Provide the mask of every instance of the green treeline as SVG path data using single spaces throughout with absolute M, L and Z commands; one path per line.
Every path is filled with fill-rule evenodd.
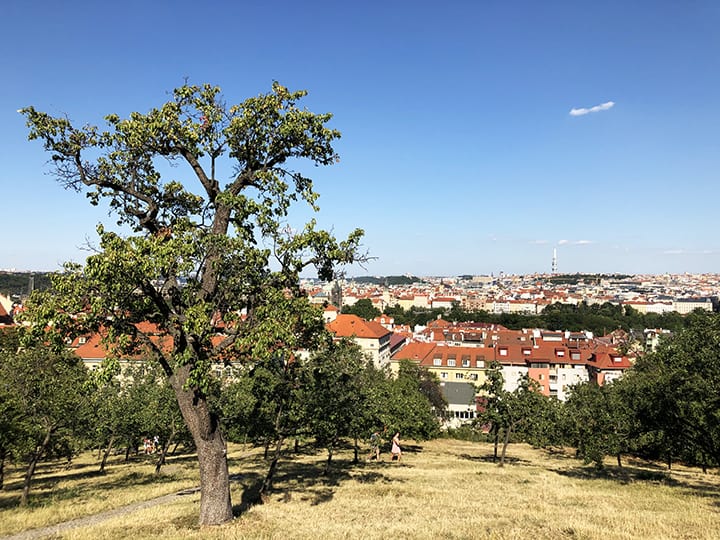
M 260 490 L 269 494 L 278 461 L 297 451 L 300 446 L 327 451 L 326 471 L 335 466 L 332 457 L 339 445 L 354 444 L 356 461 L 364 458 L 370 434 L 379 432 L 385 446 L 397 430 L 407 439 L 426 440 L 439 435 L 441 414 L 447 407 L 437 380 L 425 370 L 408 361 L 402 364 L 396 377 L 372 364 L 354 342 L 326 340 L 323 346 L 308 357 L 287 361 L 273 355 L 224 371 L 212 379 L 206 388 L 209 404 L 218 414 L 227 440 L 254 443 L 265 448 L 268 471 Z M 167 455 L 180 445 L 184 451 L 194 451 L 194 442 L 180 412 L 176 397 L 164 373 L 152 358 L 122 366 L 109 359 L 102 370 L 88 370 L 76 355 L 41 345 L 21 348 L 22 327 L 0 332 L 0 490 L 6 463 L 26 470 L 20 505 L 29 504 L 33 476 L 42 460 L 68 458 L 83 450 L 97 449 L 99 472 L 103 471 L 110 455 L 120 449 L 127 460 L 142 451 L 144 440 L 154 441 L 152 450 L 159 473 Z
M 36 290 L 44 290 L 50 287 L 50 277 L 51 273 L 17 272 L 0 272 L 0 294 L 7 296 L 24 296 L 29 295 L 31 279 L 32 277 L 33 287 Z
M 407 311 L 398 305 L 385 308 L 385 314 L 394 318 L 396 324 L 414 325 L 425 325 L 430 321 L 439 317 L 452 322 L 465 322 L 469 321 L 499 324 L 511 329 L 534 328 L 575 331 L 588 330 L 599 336 L 618 329 L 640 333 L 646 328 L 660 328 L 676 331 L 684 327 L 686 318 L 676 312 L 642 314 L 631 307 L 607 303 L 590 305 L 583 303 L 576 305 L 555 303 L 548 306 L 538 315 L 529 315 L 510 313 L 494 314 L 483 311 L 465 311 L 457 305 L 448 310 L 443 308 L 429 309 L 411 308 Z M 345 306 L 341 312 L 355 314 L 369 320 L 381 314 L 368 299 L 362 299 L 351 306 Z

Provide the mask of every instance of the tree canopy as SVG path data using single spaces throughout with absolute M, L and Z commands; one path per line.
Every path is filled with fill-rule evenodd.
M 232 518 L 224 440 L 217 416 L 208 403 L 211 365 L 224 362 L 249 363 L 268 356 L 284 357 L 300 346 L 311 346 L 322 323 L 321 315 L 310 308 L 299 286 L 299 272 L 314 266 L 320 279 L 333 279 L 335 265 L 358 261 L 362 230 L 355 230 L 342 242 L 311 220 L 298 228 L 289 222 L 289 210 L 296 202 L 305 202 L 316 212 L 318 196 L 309 177 L 299 171 L 302 161 L 325 167 L 339 160 L 333 144 L 341 134 L 329 126 L 331 114 L 317 114 L 298 106 L 306 91 L 291 91 L 275 82 L 271 91 L 228 106 L 218 86 L 187 84 L 175 89 L 170 100 L 146 113 L 134 112 L 125 118 L 109 113 L 104 130 L 88 123 L 78 127 L 65 117 L 55 117 L 31 107 L 23 108 L 31 140 L 40 140 L 50 154 L 54 175 L 64 187 L 85 193 L 91 204 L 107 203 L 121 229 L 98 225 L 99 244 L 84 265 L 68 264 L 53 280 L 52 289 L 36 293 L 28 304 L 26 320 L 32 323 L 33 337 L 62 346 L 67 338 L 82 332 L 102 331 L 115 356 L 145 352 L 159 362 L 173 387 L 184 418 L 197 446 L 201 481 L 200 523 L 216 525 Z

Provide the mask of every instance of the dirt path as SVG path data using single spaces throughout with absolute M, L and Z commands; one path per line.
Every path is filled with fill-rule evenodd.
M 104 512 L 80 518 L 46 527 L 24 531 L 13 535 L 0 537 L 0 540 L 31 540 L 56 535 L 68 530 L 97 524 L 112 518 L 129 514 L 138 510 L 144 509 L 171 502 L 183 496 L 189 495 L 197 492 L 201 489 L 198 487 L 185 490 L 153 499 L 139 502 Z

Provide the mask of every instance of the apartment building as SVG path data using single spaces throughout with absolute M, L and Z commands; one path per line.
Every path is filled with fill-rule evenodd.
M 349 314 L 338 314 L 333 321 L 329 322 L 326 327 L 336 338 L 351 338 L 358 344 L 363 352 L 370 357 L 376 366 L 383 367 L 390 364 L 391 350 L 391 338 L 394 333 L 376 321 L 367 321 L 355 315 Z
M 463 391 L 458 387 L 446 393 L 451 414 L 457 419 L 466 420 L 468 413 L 468 402 L 464 397 L 458 401 L 451 401 L 458 396 L 465 396 L 468 387 L 478 388 L 486 379 L 486 372 L 492 361 L 500 364 L 504 381 L 504 390 L 511 392 L 517 388 L 522 377 L 527 376 L 536 381 L 542 394 L 565 401 L 574 385 L 592 380 L 601 385 L 613 381 L 632 365 L 630 358 L 619 354 L 613 345 L 597 340 L 590 332 L 561 332 L 536 329 L 510 330 L 499 325 L 468 323 L 453 324 L 441 319 L 431 322 L 423 333 L 423 341 L 411 341 L 392 356 L 392 363 L 395 367 L 402 360 L 411 360 L 435 374 L 444 388 L 450 385 L 467 385 Z

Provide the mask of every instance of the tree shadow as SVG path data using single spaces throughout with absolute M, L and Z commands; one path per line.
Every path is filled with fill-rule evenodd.
M 242 483 L 243 489 L 240 502 L 233 506 L 233 514 L 237 516 L 245 512 L 254 505 L 262 503 L 270 499 L 286 503 L 296 498 L 315 506 L 331 501 L 338 487 L 344 482 L 355 481 L 362 483 L 395 482 L 402 480 L 389 477 L 376 467 L 381 466 L 398 466 L 389 462 L 370 463 L 361 461 L 355 464 L 354 459 L 333 459 L 330 468 L 326 473 L 326 459 L 320 459 L 311 462 L 295 460 L 290 456 L 281 460 L 274 477 L 271 490 L 264 498 L 260 493 L 265 476 L 265 471 L 248 472 L 246 468 L 241 474 L 232 475 L 230 480 Z M 320 453 L 314 452 L 319 457 Z
M 98 497 L 111 497 L 113 490 L 131 487 L 138 487 L 151 484 L 157 485 L 176 481 L 172 476 L 166 476 L 136 472 L 120 476 L 112 476 L 96 471 L 86 471 L 88 472 L 68 475 L 45 477 L 33 479 L 28 502 L 28 507 L 33 508 L 45 506 L 56 502 L 81 498 L 90 485 L 93 491 L 98 491 Z M 19 507 L 22 480 L 11 486 L 6 485 L 1 493 L 5 496 L 0 498 L 0 509 Z M 65 487 L 57 487 L 58 481 L 71 481 L 76 481 Z
M 677 485 L 677 481 L 663 471 L 653 471 L 642 468 L 634 467 L 626 467 L 606 466 L 602 468 L 590 466 L 579 466 L 566 469 L 548 469 L 562 476 L 583 480 L 596 480 L 598 479 L 614 481 L 621 484 L 629 484 L 635 482 L 641 482 L 660 483 L 668 485 Z
M 263 502 L 262 501 L 260 492 L 263 484 L 263 478 L 260 474 L 231 475 L 231 481 L 238 481 L 243 487 L 243 489 L 240 502 L 232 507 L 233 516 L 237 517 L 246 512 L 252 507 Z
M 720 507 L 720 486 L 716 483 L 699 479 L 692 480 L 679 478 L 670 471 L 654 465 L 647 465 L 643 464 L 642 467 L 636 466 L 607 466 L 600 468 L 589 466 L 580 466 L 567 469 L 547 469 L 562 476 L 583 480 L 593 480 L 600 479 L 613 481 L 623 485 L 635 483 L 643 483 L 663 485 L 685 490 L 691 495 L 716 499 L 715 505 Z
M 463 454 L 459 454 L 458 457 L 465 460 L 479 462 L 493 463 L 499 465 L 500 463 L 500 457 L 495 458 L 493 454 L 477 455 Z M 528 465 L 532 463 L 528 460 L 506 455 L 504 462 L 505 464 L 524 465 Z

